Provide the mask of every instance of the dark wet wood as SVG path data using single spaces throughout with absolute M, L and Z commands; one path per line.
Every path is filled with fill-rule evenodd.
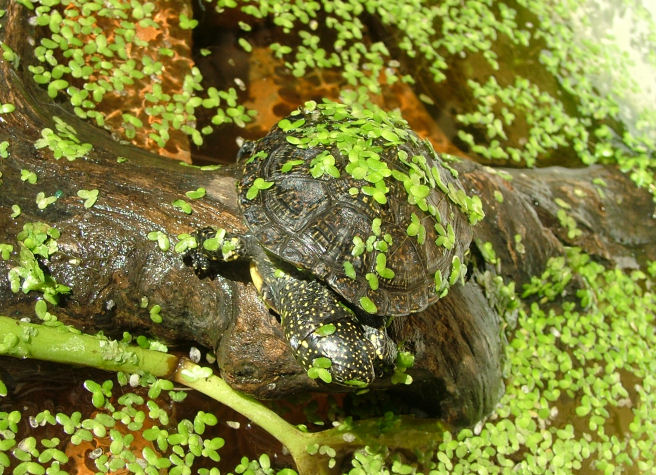
M 64 106 L 52 103 L 32 82 L 25 68 L 30 62 L 31 48 L 25 40 L 32 34 L 19 4 L 6 4 L 8 19 L 1 38 L 21 56 L 21 63 L 15 71 L 7 61 L 0 61 L 0 103 L 15 104 L 16 112 L 0 115 L 0 141 L 9 140 L 10 157 L 0 160 L 0 242 L 14 244 L 24 222 L 43 221 L 60 229 L 59 250 L 45 265 L 56 280 L 74 289 L 55 311 L 60 319 L 90 333 L 100 330 L 119 337 L 123 330 L 153 335 L 183 349 L 191 343 L 215 350 L 223 377 L 235 387 L 263 398 L 281 397 L 294 392 L 319 389 L 294 360 L 277 321 L 260 302 L 243 266 L 229 266 L 217 278 L 199 280 L 174 251 L 162 252 L 146 235 L 159 229 L 172 237 L 210 222 L 236 232 L 245 230 L 236 203 L 233 171 L 228 167 L 210 173 L 183 166 L 115 141 L 106 133 L 78 120 Z M 562 254 L 564 245 L 576 245 L 612 265 L 632 267 L 645 259 L 656 259 L 656 239 L 653 231 L 654 207 L 649 194 L 637 188 L 615 168 L 598 166 L 581 169 L 506 170 L 513 178 L 506 180 L 490 169 L 465 160 L 458 166 L 466 191 L 480 195 L 488 218 L 476 226 L 471 263 L 476 278 L 450 290 L 449 295 L 424 312 L 394 321 L 392 335 L 416 353 L 415 384 L 398 389 L 428 412 L 458 424 L 471 424 L 493 408 L 503 389 L 501 374 L 503 348 L 502 321 L 482 284 L 485 271 L 498 273 L 509 281 L 524 282 L 542 270 L 549 257 Z M 73 126 L 82 140 L 95 146 L 88 156 L 74 161 L 54 160 L 50 152 L 33 146 L 44 127 L 52 127 L 55 114 Z M 11 293 L 6 273 L 17 263 L 15 254 L 7 261 L 0 260 L 0 314 L 18 317 L 32 316 L 37 294 Z M 556 198 L 564 199 L 583 234 L 570 240 L 558 220 Z M 201 186 L 207 189 L 205 198 L 192 202 L 193 214 L 185 215 L 170 203 Z M 491 241 L 501 262 L 495 267 L 480 260 L 477 246 Z M 79 189 L 99 189 L 99 198 L 93 207 L 87 210 L 76 194 Z M 35 197 L 38 192 L 61 195 L 57 202 L 43 210 L 36 209 Z M 159 303 L 164 322 L 155 325 L 149 318 L 149 307 Z M 32 186 L 20 180 L 21 168 L 37 173 L 38 183 Z M 592 180 L 603 177 L 608 186 L 601 195 Z M 18 204 L 23 212 L 15 219 L 10 218 L 12 204 Z M 495 198 L 495 190 L 504 195 L 502 204 Z M 523 248 L 516 244 L 514 235 L 520 235 Z M 119 165 L 117 156 L 129 159 Z

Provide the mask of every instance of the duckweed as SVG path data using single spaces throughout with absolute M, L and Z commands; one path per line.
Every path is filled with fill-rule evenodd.
M 246 196 L 247 199 L 251 200 L 256 197 L 260 190 L 264 190 L 269 188 L 273 186 L 274 182 L 265 180 L 259 177 L 254 180 L 254 181 L 247 191 Z
M 77 191 L 77 196 L 84 200 L 83 206 L 87 209 L 92 207 L 96 203 L 99 193 L 98 189 L 88 190 L 81 189 Z
M 38 209 L 42 210 L 44 209 L 55 202 L 58 198 L 54 195 L 50 196 L 46 196 L 44 192 L 38 192 L 36 196 L 36 202 Z
M 394 372 L 391 377 L 391 382 L 394 384 L 403 384 L 407 385 L 411 384 L 413 380 L 412 376 L 405 372 L 414 365 L 415 356 L 411 353 L 407 351 L 398 351 L 395 363 Z
M 11 218 L 14 219 L 18 217 L 21 213 L 21 209 L 19 205 L 14 204 L 11 206 L 12 212 L 10 215 Z
M 34 184 L 36 183 L 38 178 L 36 174 L 32 171 L 24 169 L 21 169 L 21 180 L 30 184 Z
M 654 129 L 654 109 L 647 106 L 631 132 L 615 125 L 621 123 L 618 105 L 633 87 L 631 76 L 620 72 L 613 76 L 610 94 L 601 93 L 589 78 L 594 75 L 626 70 L 627 61 L 616 47 L 606 43 L 605 52 L 599 48 L 599 42 L 579 41 L 576 25 L 585 15 L 585 4 L 564 1 L 553 4 L 532 0 L 523 0 L 512 5 L 484 0 L 463 3 L 458 0 L 450 0 L 438 3 L 407 1 L 390 3 L 380 0 L 349 0 L 336 3 L 305 2 L 300 4 L 261 0 L 242 4 L 230 1 L 217 1 L 214 6 L 219 13 L 232 8 L 257 20 L 268 18 L 282 30 L 284 41 L 271 44 L 272 53 L 285 61 L 285 67 L 295 76 L 303 76 L 313 69 L 337 69 L 351 89 L 344 91 L 343 98 L 371 106 L 371 96 L 381 94 L 385 87 L 399 81 L 414 83 L 414 77 L 403 73 L 402 62 L 391 56 L 386 40 L 375 41 L 367 37 L 368 25 L 363 22 L 364 12 L 373 17 L 393 34 L 395 46 L 406 62 L 426 69 L 426 76 L 437 85 L 445 80 L 450 66 L 464 58 L 482 59 L 472 69 L 487 68 L 484 82 L 468 77 L 460 93 L 469 95 L 472 105 L 458 115 L 458 138 L 474 153 L 488 160 L 533 166 L 567 150 L 582 164 L 617 162 L 638 186 L 646 187 L 655 193 L 653 155 L 656 145 L 650 134 Z M 539 64 L 535 75 L 503 74 L 503 68 L 509 67 L 498 54 L 510 48 L 517 49 L 518 55 Z M 566 94 L 556 94 L 540 78 L 540 71 L 552 74 Z M 435 98 L 420 91 L 420 100 L 435 105 Z M 528 129 L 524 137 L 510 131 L 525 125 Z M 639 18 L 649 29 L 649 13 Z M 643 8 L 638 2 L 628 2 L 637 12 Z
M 201 187 L 200 187 L 195 190 L 185 192 L 185 195 L 190 199 L 199 199 L 205 196 L 206 192 L 205 188 Z
M 8 260 L 13 250 L 13 246 L 9 244 L 1 243 L 0 244 L 0 256 L 1 256 L 3 260 Z
M 181 419 L 176 425 L 170 422 L 157 403 L 175 399 L 181 401 L 169 380 L 151 379 L 147 399 L 136 393 L 123 390 L 120 397 L 113 395 L 114 383 L 110 379 L 101 383 L 90 380 L 85 381 L 84 386 L 91 394 L 91 402 L 97 410 L 93 417 L 83 418 L 80 412 L 51 414 L 47 409 L 30 418 L 35 432 L 45 425 L 56 426 L 62 433 L 60 437 L 38 439 L 32 436 L 22 439 L 17 446 L 14 437 L 8 437 L 0 445 L 0 468 L 10 466 L 9 454 L 22 464 L 33 464 L 25 470 L 31 473 L 68 473 L 60 470 L 70 460 L 63 450 L 68 444 L 77 445 L 95 440 L 99 447 L 91 455 L 99 472 L 126 470 L 134 472 L 137 467 L 148 472 L 171 468 L 169 473 L 182 473 L 174 467 L 182 461 L 189 466 L 197 460 L 207 459 L 215 463 L 220 460 L 219 450 L 225 445 L 221 437 L 203 436 L 207 426 L 214 426 L 219 422 L 214 415 L 200 411 L 193 420 Z M 134 435 L 118 427 L 117 421 L 128 427 L 130 431 L 140 430 L 146 417 L 150 418 L 155 424 L 143 431 L 144 440 L 155 443 L 157 452 L 147 445 L 138 453 Z M 17 411 L 9 413 L 0 412 L 0 429 L 15 436 L 22 415 Z M 141 456 L 146 465 L 136 463 L 136 459 Z M 17 468 L 14 473 L 24 473 Z
M 170 246 L 170 240 L 168 236 L 164 232 L 160 231 L 153 231 L 147 234 L 147 238 L 151 241 L 157 241 L 158 246 L 161 250 L 165 252 L 169 250 Z
M 254 112 L 237 103 L 237 92 L 232 88 L 222 91 L 211 88 L 204 92 L 201 84 L 202 76 L 197 68 L 193 68 L 183 77 L 181 93 L 170 96 L 163 93 L 161 85 L 165 76 L 164 65 L 174 52 L 171 48 L 163 47 L 153 51 L 147 49 L 149 44 L 136 33 L 140 29 L 163 30 L 157 19 L 156 5 L 150 1 L 143 4 L 129 1 L 116 1 L 108 8 L 100 1 L 75 1 L 63 12 L 54 2 L 44 1 L 38 2 L 34 21 L 44 34 L 35 48 L 35 56 L 40 63 L 28 66 L 36 82 L 45 86 L 50 97 L 54 99 L 63 95 L 67 97 L 79 117 L 94 120 L 100 127 L 105 125 L 105 118 L 96 108 L 114 94 L 122 92 L 136 81 L 149 76 L 153 79 L 149 90 L 143 91 L 148 105 L 146 113 L 153 122 L 148 137 L 161 147 L 165 146 L 170 137 L 170 130 L 180 130 L 189 135 L 196 145 L 203 144 L 202 135 L 213 132 L 213 126 L 204 127 L 202 133 L 196 129 L 195 111 L 200 107 L 215 110 L 211 122 L 215 127 L 225 123 L 234 123 L 242 127 L 251 120 Z M 135 116 L 129 109 L 120 113 L 120 130 L 126 138 L 133 139 L 144 126 L 145 116 Z M 195 28 L 199 21 L 180 13 L 179 26 L 182 30 Z M 108 21 L 121 22 L 112 35 L 107 35 L 103 26 Z M 18 60 L 10 48 L 3 44 L 4 58 L 9 61 Z M 127 57 L 127 50 L 144 51 L 139 61 Z
M 54 305 L 58 303 L 59 295 L 70 293 L 70 288 L 62 284 L 57 283 L 53 277 L 46 273 L 38 257 L 48 260 L 49 256 L 57 252 L 57 240 L 60 235 L 57 229 L 44 223 L 37 222 L 24 224 L 23 229 L 17 236 L 18 246 L 18 264 L 10 269 L 8 276 L 11 289 L 14 294 L 20 290 L 26 294 L 31 291 L 42 292 L 45 300 Z M 5 247 L 3 254 L 3 258 L 9 248 Z
M 540 43 L 539 60 L 541 67 L 561 80 L 562 87 L 576 102 L 576 116 L 564 107 L 564 102 L 527 77 L 513 75 L 512 80 L 491 76 L 482 83 L 470 78 L 466 82 L 473 101 L 473 110 L 460 113 L 458 136 L 474 153 L 491 160 L 516 161 L 530 166 L 548 158 L 555 151 L 570 147 L 582 163 L 617 162 L 638 185 L 654 189 L 653 154 L 654 144 L 647 134 L 649 119 L 644 119 L 641 130 L 628 132 L 611 127 L 608 121 L 617 119 L 618 103 L 623 97 L 622 88 L 614 87 L 611 94 L 601 96 L 587 79 L 592 72 L 607 69 L 621 69 L 620 54 L 601 56 L 595 45 L 577 42 L 572 20 L 577 14 L 577 6 L 564 2 L 553 9 L 540 2 L 525 0 L 512 7 L 502 4 L 495 7 L 488 1 L 473 1 L 463 5 L 456 0 L 430 5 L 414 2 L 389 3 L 379 0 L 355 1 L 321 4 L 314 2 L 291 4 L 268 0 L 241 4 L 230 1 L 216 1 L 214 7 L 221 14 L 227 9 L 240 9 L 241 13 L 256 19 L 270 18 L 289 40 L 289 44 L 273 43 L 271 49 L 294 75 L 303 76 L 311 69 L 340 69 L 345 80 L 353 89 L 344 91 L 344 97 L 370 106 L 370 94 L 380 94 L 384 86 L 398 81 L 413 82 L 413 78 L 401 72 L 401 63 L 391 57 L 388 47 L 381 41 L 366 40 L 367 29 L 361 18 L 365 10 L 398 34 L 397 46 L 408 59 L 422 61 L 435 83 L 442 82 L 453 58 L 462 55 L 481 55 L 493 72 L 502 66 L 496 50 L 510 44 L 527 52 Z M 78 9 L 64 17 L 46 1 L 37 10 L 36 24 L 49 28 L 52 37 L 43 38 L 35 53 L 43 65 L 33 66 L 36 80 L 48 85 L 49 93 L 55 96 L 66 89 L 79 115 L 102 120 L 93 110 L 106 91 L 121 88 L 130 81 L 130 75 L 161 74 L 157 59 L 145 56 L 142 71 L 120 56 L 120 48 L 129 42 L 145 46 L 134 34 L 135 24 L 124 20 L 124 29 L 112 44 L 96 25 L 99 18 L 125 15 L 129 10 L 139 26 L 159 27 L 152 17 L 154 5 L 136 10 L 128 3 L 117 2 L 113 10 L 102 8 L 94 2 L 79 2 Z M 161 101 L 169 100 L 153 85 L 151 116 L 159 116 L 157 139 L 162 147 L 168 139 L 168 128 L 184 129 L 196 144 L 203 141 L 191 118 L 198 104 L 206 108 L 216 108 L 212 125 L 233 122 L 243 127 L 252 113 L 240 105 L 235 90 L 219 91 L 209 87 L 204 98 L 198 96 L 200 73 L 195 69 L 185 82 L 190 89 L 174 100 L 184 101 L 189 115 L 166 116 Z M 97 64 L 116 71 L 104 84 L 86 83 L 82 89 L 67 87 L 67 75 L 87 79 L 94 69 L 81 60 L 89 54 L 97 59 Z M 252 28 L 248 22 L 240 21 L 240 28 L 245 35 L 237 40 L 248 53 L 253 49 L 247 37 Z M 519 140 L 507 131 L 518 123 L 531 124 L 527 136 Z M 85 45 L 75 43 L 75 32 L 95 35 L 95 41 Z M 194 28 L 198 21 L 180 14 L 181 28 Z M 53 51 L 61 51 L 73 60 L 59 65 Z M 518 21 L 529 11 L 539 19 L 538 24 Z M 484 140 L 475 137 L 470 127 L 482 128 Z M 127 112 L 124 116 L 126 129 L 136 125 Z M 434 103 L 434 99 L 422 92 L 423 102 Z M 630 89 L 630 79 L 623 77 L 624 89 Z M 335 38 L 332 42 L 321 41 L 322 37 Z M 320 12 L 326 17 L 319 24 Z
M 557 210 L 557 216 L 558 220 L 561 226 L 567 230 L 567 235 L 568 239 L 572 240 L 582 235 L 582 231 L 577 228 L 575 219 L 566 213 L 565 209 L 569 209 L 569 205 L 567 205 L 568 208 Z
M 512 332 L 506 351 L 505 379 L 506 392 L 492 415 L 472 429 L 443 433 L 437 450 L 426 453 L 421 463 L 408 461 L 387 448 L 366 448 L 356 452 L 351 462 L 354 474 L 375 466 L 378 474 L 390 469 L 395 473 L 471 473 L 510 471 L 529 473 L 595 471 L 607 473 L 637 469 L 641 474 L 656 469 L 652 455 L 654 447 L 653 426 L 654 383 L 652 361 L 649 350 L 656 342 L 652 329 L 656 312 L 656 296 L 650 291 L 656 271 L 656 263 L 648 263 L 647 271 L 606 268 L 577 248 L 568 248 L 565 255 L 550 260 L 543 274 L 535 277 L 525 288 L 521 299 L 514 295 L 513 284 L 497 286 L 495 292 L 508 303 L 502 307 Z M 518 311 L 518 318 L 514 321 L 509 314 Z M 618 434 L 617 423 L 623 428 Z
M 155 323 L 162 323 L 162 317 L 160 313 L 161 309 L 161 306 L 156 304 L 152 307 L 151 307 L 149 311 L 150 319 Z
M 181 199 L 177 199 L 172 202 L 172 205 L 186 214 L 191 214 L 193 210 L 190 204 L 186 201 Z
M 308 377 L 312 379 L 320 379 L 324 382 L 328 384 L 332 383 L 332 376 L 328 368 L 332 367 L 332 362 L 329 358 L 323 357 L 315 358 L 314 357 L 312 367 L 308 368 L 307 373 Z
M 56 132 L 49 128 L 44 128 L 41 132 L 41 138 L 34 143 L 35 149 L 47 148 L 51 150 L 55 159 L 59 159 L 63 157 L 70 161 L 84 156 L 93 148 L 91 144 L 87 143 L 83 143 L 78 139 L 76 130 L 59 117 L 53 116 Z

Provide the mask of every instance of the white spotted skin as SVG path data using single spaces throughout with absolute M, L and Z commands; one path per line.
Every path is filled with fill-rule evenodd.
M 381 372 L 383 368 L 392 364 L 394 355 L 390 355 L 389 348 L 395 347 L 384 331 L 368 327 L 366 331 L 353 312 L 343 306 L 334 292 L 317 281 L 297 279 L 289 275 L 270 285 L 280 288 L 277 292 L 276 307 L 281 316 L 283 328 L 298 361 L 305 369 L 312 368 L 314 359 L 323 357 L 331 360 L 330 372 L 334 383 L 347 385 L 354 381 L 370 385 Z M 335 325 L 335 330 L 331 335 L 321 336 L 316 330 L 328 324 Z

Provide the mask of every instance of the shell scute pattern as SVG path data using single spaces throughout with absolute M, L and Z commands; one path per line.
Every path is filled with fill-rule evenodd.
M 242 179 L 239 184 L 241 208 L 252 232 L 266 250 L 298 267 L 305 269 L 326 282 L 348 301 L 358 306 L 361 297 L 368 297 L 376 306 L 376 313 L 390 316 L 406 314 L 421 310 L 439 298 L 435 288 L 434 274 L 438 270 L 447 281 L 454 256 L 462 257 L 472 237 L 468 219 L 446 195 L 444 188 L 461 189 L 460 184 L 441 163 L 433 150 L 407 128 L 403 133 L 405 138 L 402 143 L 392 146 L 381 137 L 372 141 L 370 150 L 376 150 L 380 158 L 375 164 L 382 180 L 375 184 L 363 178 L 354 178 L 352 171 L 353 153 L 340 153 L 339 144 L 311 144 L 305 148 L 288 142 L 287 136 L 301 137 L 327 118 L 315 111 L 294 116 L 305 118 L 305 122 L 299 130 L 284 131 L 277 127 L 248 150 L 250 156 L 260 153 L 267 159 L 244 160 Z M 322 153 L 332 155 L 339 177 L 326 173 L 313 178 L 312 168 Z M 450 223 L 456 238 L 450 249 L 436 244 L 439 234 L 440 223 L 446 229 Z M 272 187 L 260 191 L 254 199 L 246 199 L 245 193 L 257 177 L 275 183 Z M 430 180 L 431 184 L 421 208 L 410 196 L 412 186 L 425 187 Z M 425 238 L 421 240 L 408 234 L 412 214 L 423 225 Z M 426 178 L 423 182 L 400 181 L 399 177 L 412 176 L 413 168 Z M 355 237 L 366 243 L 366 250 L 358 255 L 353 255 Z M 381 203 L 372 195 L 375 186 L 386 190 L 386 201 Z M 344 261 L 349 261 L 355 271 L 355 278 L 346 274 Z M 381 253 L 385 255 L 387 272 L 376 258 Z M 371 229 L 375 219 L 380 219 L 380 230 Z M 298 162 L 284 172 L 285 164 L 290 161 Z M 378 288 L 373 288 L 371 275 L 375 276 Z M 348 126 L 349 118 L 341 120 Z

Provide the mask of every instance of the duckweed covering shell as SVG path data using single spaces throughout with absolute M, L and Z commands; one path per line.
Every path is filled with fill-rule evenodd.
M 243 176 L 239 184 L 242 208 L 246 220 L 259 242 L 272 253 L 295 266 L 309 270 L 351 302 L 368 312 L 386 315 L 403 315 L 423 309 L 441 295 L 463 275 L 465 267 L 460 265 L 471 238 L 471 224 L 482 218 L 480 199 L 465 194 L 451 169 L 440 158 L 429 143 L 416 136 L 398 114 L 326 101 L 320 104 L 310 100 L 304 107 L 279 122 L 268 135 L 248 147 L 243 162 Z M 436 289 L 434 275 L 437 271 L 444 276 Z

